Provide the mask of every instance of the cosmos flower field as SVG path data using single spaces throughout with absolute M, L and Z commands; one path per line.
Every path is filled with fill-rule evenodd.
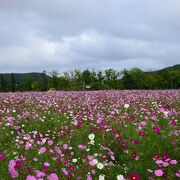
M 2 93 L 0 95 L 0 180 L 7 180 L 13 179 L 24 180 L 64 180 L 68 179 L 81 180 L 101 180 L 105 179 L 110 180 L 119 180 L 128 179 L 132 180 L 161 179 L 169 179 L 171 180 L 180 178 L 179 159 L 179 146 L 178 137 L 180 130 L 178 126 L 179 90 L 149 91 L 141 91 L 135 90 L 131 91 L 125 90 L 123 91 L 98 91 L 76 92 L 52 92 Z

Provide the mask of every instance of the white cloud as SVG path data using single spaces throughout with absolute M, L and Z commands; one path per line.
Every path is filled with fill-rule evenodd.
M 155 1 L 145 0 L 144 1 L 138 0 L 97 0 L 45 0 L 47 1 L 39 0 L 0 0 L 0 72 L 13 71 L 37 71 L 57 69 L 62 71 L 71 68 L 89 68 L 94 67 L 98 68 L 121 67 L 131 67 L 136 66 L 145 69 L 155 69 L 179 63 L 180 55 L 180 38 L 179 34 L 180 28 L 180 10 L 180 0 L 159 0 Z

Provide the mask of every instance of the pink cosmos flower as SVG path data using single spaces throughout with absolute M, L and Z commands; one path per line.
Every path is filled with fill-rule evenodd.
M 29 150 L 31 147 L 31 143 L 30 145 L 29 143 L 25 145 L 25 150 Z
M 141 120 L 140 125 L 144 127 L 145 125 L 146 127 L 146 121 L 142 121 Z
M 9 173 L 10 175 L 13 179 L 18 177 L 19 173 L 15 170 L 16 163 L 15 160 L 10 160 L 9 165 Z
M 155 169 L 154 174 L 157 176 L 162 176 L 163 175 L 163 171 L 160 169 L 156 170 Z
M 42 154 L 46 152 L 46 147 L 42 147 L 39 149 L 39 153 Z
M 163 112 L 166 111 L 162 108 L 161 107 L 159 111 L 161 112 Z
M 29 176 L 31 175 L 27 176 L 26 180 L 36 180 L 35 176 Z
M 52 140 L 48 140 L 48 145 L 51 145 L 49 146 L 53 145 L 53 141 Z
M 72 152 L 70 154 L 71 156 L 75 156 L 73 155 L 76 153 Z
M 166 167 L 170 164 L 168 162 L 164 162 L 163 165 L 163 167 Z
M 65 150 L 68 149 L 68 145 L 67 144 L 63 144 L 63 147 Z
M 177 164 L 177 160 L 171 160 L 170 163 L 173 164 Z
M 114 162 L 115 158 L 113 155 L 112 156 L 111 154 L 111 158 Z
M 93 160 L 93 156 L 92 155 L 88 155 L 88 157 L 87 157 L 89 161 Z
M 156 160 L 156 164 L 161 165 L 159 164 L 163 164 L 164 161 L 160 160 Z
M 94 174 L 96 174 L 96 170 L 94 169 L 92 169 L 91 173 Z
M 14 117 L 8 117 L 7 119 L 10 124 L 14 119 Z
M 9 173 L 12 179 L 13 178 L 14 179 L 18 177 L 19 173 L 14 169 L 10 169 L 12 170 L 9 170 Z
M 31 132 L 35 135 L 37 135 L 38 132 L 37 131 L 33 131 Z
M 59 180 L 58 176 L 54 173 L 51 173 L 47 178 L 47 180 Z
M 46 174 L 45 173 L 38 170 L 35 170 L 36 175 L 38 178 L 42 178 L 45 177 Z
M 98 124 L 102 122 L 103 118 L 102 117 L 98 117 L 97 124 L 98 122 Z
M 49 167 L 50 165 L 47 161 L 46 163 L 45 161 L 44 166 Z
M 95 165 L 92 159 L 90 162 L 89 160 L 89 164 L 90 166 L 94 166 Z
M 59 149 L 56 150 L 56 151 L 58 155 L 61 155 L 62 153 L 63 152 Z
M 91 175 L 87 175 L 87 180 L 92 180 L 92 179 Z
M 67 170 L 65 169 L 67 168 L 62 168 L 63 173 L 67 176 L 69 174 Z
M 180 170 L 178 170 L 178 173 L 177 171 L 175 175 L 178 177 L 180 177 Z
M 80 144 L 79 146 L 78 144 L 78 148 L 83 150 L 86 149 L 86 146 Z

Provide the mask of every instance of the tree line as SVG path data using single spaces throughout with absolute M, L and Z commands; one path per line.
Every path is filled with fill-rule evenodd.
M 122 89 L 180 89 L 180 70 L 179 65 L 175 65 L 176 68 L 167 68 L 157 71 L 149 72 L 145 72 L 138 68 L 133 68 L 129 70 L 125 69 L 123 71 L 119 71 L 111 68 L 103 71 L 96 71 L 87 69 L 83 71 L 78 70 L 74 70 L 69 72 L 65 72 L 60 75 L 58 71 L 54 70 L 48 74 L 44 71 L 43 73 L 38 73 L 29 75 L 24 78 L 17 74 L 12 73 L 8 75 L 4 74 L 0 74 L 0 91 L 4 92 L 27 91 L 37 91 L 60 90 L 65 90 L 69 91 L 76 90 L 76 91 L 81 90 L 108 90 L 113 89 L 117 90 Z

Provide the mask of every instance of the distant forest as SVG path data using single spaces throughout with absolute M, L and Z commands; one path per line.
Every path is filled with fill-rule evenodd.
M 83 70 L 85 71 L 76 70 L 68 72 L 64 72 L 63 75 L 59 75 L 58 71 L 55 70 L 47 74 L 45 71 L 41 73 L 6 73 L 4 74 L 0 73 L 0 91 L 3 92 L 28 91 L 37 91 L 60 90 L 65 90 L 69 91 L 74 90 L 78 91 L 83 90 L 109 90 L 114 89 L 118 90 L 123 89 L 180 89 L 180 64 L 174 66 L 165 68 L 157 71 L 145 72 L 138 68 L 133 68 L 129 70 L 125 69 L 121 71 L 119 71 L 112 69 L 108 69 L 103 71 Z

